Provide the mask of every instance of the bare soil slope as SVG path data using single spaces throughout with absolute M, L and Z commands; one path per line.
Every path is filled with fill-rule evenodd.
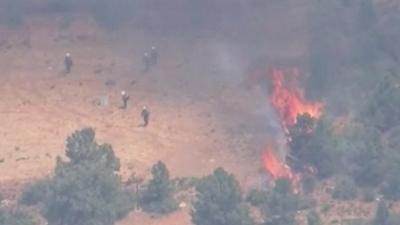
M 254 21 L 254 26 L 265 25 L 265 32 L 230 31 L 230 36 L 212 34 L 187 37 L 166 34 L 162 36 L 149 34 L 138 29 L 127 32 L 106 33 L 95 25 L 93 20 L 85 16 L 78 16 L 68 29 L 60 29 L 63 17 L 45 18 L 31 18 L 23 28 L 13 29 L 1 27 L 0 46 L 0 137 L 0 176 L 1 189 L 9 195 L 15 195 L 15 187 L 32 179 L 51 175 L 57 156 L 63 156 L 65 138 L 75 130 L 85 127 L 95 127 L 98 141 L 110 143 L 123 164 L 121 173 L 125 179 L 133 172 L 147 177 L 150 166 L 158 160 L 165 161 L 173 176 L 201 176 L 209 173 L 216 167 L 222 166 L 236 175 L 245 188 L 264 184 L 264 173 L 260 157 L 265 141 L 276 136 L 277 123 L 272 120 L 274 113 L 267 104 L 267 93 L 261 89 L 247 89 L 243 84 L 247 70 L 259 61 L 267 64 L 278 58 L 298 58 L 304 55 L 305 48 L 306 30 L 298 29 L 305 24 L 307 7 L 297 3 L 298 10 L 276 11 L 270 9 L 265 18 L 246 18 L 245 21 Z M 134 213 L 119 224 L 130 224 L 134 221 L 139 221 L 143 224 L 189 224 L 190 218 L 185 209 L 168 217 L 156 220 L 145 215 Z M 160 50 L 160 64 L 148 73 L 144 73 L 140 57 L 154 43 Z M 72 73 L 68 75 L 63 74 L 63 57 L 66 52 L 71 52 L 75 64 Z M 140 109 L 145 104 L 151 111 L 150 125 L 146 128 L 141 127 Z M 120 90 L 126 90 L 131 97 L 129 108 L 121 111 Z M 110 103 L 102 108 L 95 104 L 101 96 L 108 96 Z M 106 85 L 110 80 L 115 85 Z M 240 39 L 244 36 L 252 37 L 247 39 Z

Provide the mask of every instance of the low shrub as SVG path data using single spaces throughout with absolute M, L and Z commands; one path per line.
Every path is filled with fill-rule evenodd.
M 353 199 L 357 197 L 357 188 L 353 180 L 349 178 L 341 178 L 337 183 L 332 194 L 332 196 L 334 199 L 345 200 L 349 200 Z
M 20 203 L 28 206 L 35 205 L 38 203 L 43 201 L 46 197 L 48 193 L 49 184 L 49 180 L 46 178 L 27 185 L 23 189 L 21 198 L 19 200 Z

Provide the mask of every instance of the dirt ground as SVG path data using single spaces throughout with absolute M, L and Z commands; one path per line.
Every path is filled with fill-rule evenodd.
M 260 46 L 258 41 L 245 41 L 234 39 L 242 35 L 239 30 L 230 34 L 229 38 L 223 35 L 203 35 L 184 37 L 168 34 L 163 36 L 153 35 L 140 30 L 107 34 L 96 26 L 93 20 L 82 16 L 67 29 L 60 29 L 60 17 L 52 18 L 33 18 L 21 29 L 1 28 L 0 45 L 0 125 L 0 165 L 2 190 L 13 194 L 14 188 L 33 179 L 51 175 L 57 156 L 63 156 L 65 138 L 75 130 L 85 127 L 95 127 L 98 143 L 111 143 L 122 164 L 121 176 L 126 179 L 133 171 L 143 176 L 148 176 L 151 165 L 160 159 L 166 163 L 173 177 L 188 176 L 203 176 L 220 166 L 235 174 L 245 189 L 265 184 L 265 173 L 262 166 L 261 155 L 265 142 L 278 136 L 276 121 L 271 121 L 275 114 L 268 105 L 266 90 L 255 87 L 249 89 L 246 84 L 246 72 L 257 60 L 267 64 L 276 59 L 301 57 L 304 52 L 306 34 L 293 25 L 293 18 L 276 26 L 273 20 L 264 20 L 266 32 L 258 34 L 264 36 L 267 44 Z M 142 224 L 190 224 L 190 218 L 186 208 L 169 216 L 155 220 L 141 213 L 133 213 L 118 224 L 123 225 L 138 221 Z M 160 63 L 148 73 L 144 73 L 140 56 L 152 45 L 156 45 L 160 53 Z M 71 74 L 63 74 L 63 57 L 66 52 L 71 52 L 75 64 Z M 151 112 L 150 126 L 146 128 L 141 127 L 140 109 L 145 104 Z M 125 90 L 131 97 L 128 110 L 120 110 L 120 90 Z M 100 107 L 95 104 L 101 96 L 108 96 L 110 104 Z M 277 13 L 265 16 L 272 19 L 281 14 Z M 285 13 L 294 16 L 302 10 Z M 283 38 L 288 31 L 291 35 Z

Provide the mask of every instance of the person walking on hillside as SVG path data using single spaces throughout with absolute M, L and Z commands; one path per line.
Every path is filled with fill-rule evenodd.
M 143 108 L 141 114 L 142 117 L 144 122 L 143 126 L 146 127 L 148 126 L 149 121 L 150 113 L 146 107 L 147 106 L 143 106 Z
M 65 71 L 67 75 L 68 74 L 71 72 L 73 64 L 72 58 L 70 53 L 66 53 L 64 60 Z
M 127 109 L 129 99 L 130 99 L 129 95 L 127 95 L 125 91 L 121 91 L 121 97 L 123 104 L 121 108 L 123 109 Z
M 150 56 L 151 64 L 154 65 L 156 65 L 158 62 L 158 52 L 155 46 L 153 46 L 151 47 Z
M 152 65 L 151 59 L 149 53 L 145 52 L 143 58 L 143 63 L 145 67 L 144 72 L 148 72 L 150 69 L 151 63 Z

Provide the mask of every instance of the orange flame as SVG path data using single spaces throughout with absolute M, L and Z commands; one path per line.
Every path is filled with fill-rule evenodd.
M 295 86 L 291 86 L 286 83 L 288 80 L 296 82 L 299 75 L 298 71 L 294 69 L 285 73 L 281 70 L 273 67 L 271 75 L 273 88 L 271 98 L 272 105 L 276 110 L 281 121 L 282 127 L 287 134 L 288 130 L 288 126 L 296 123 L 297 116 L 306 113 L 308 113 L 311 117 L 318 118 L 321 114 L 323 103 L 310 103 L 305 100 L 303 92 Z M 271 147 L 267 146 L 264 151 L 263 159 L 265 168 L 272 176 L 274 179 L 279 178 L 287 178 L 291 180 L 294 191 L 299 193 L 299 184 L 300 176 L 291 171 L 290 167 L 273 155 L 273 150 Z
M 270 147 L 268 146 L 266 146 L 263 157 L 264 165 L 268 172 L 275 178 L 290 177 L 290 172 L 289 168 L 273 155 Z
M 311 117 L 318 118 L 321 114 L 322 107 L 322 103 L 309 103 L 304 99 L 304 95 L 302 91 L 295 87 L 289 87 L 285 82 L 285 75 L 290 78 L 297 79 L 298 75 L 298 71 L 295 69 L 285 74 L 283 71 L 273 67 L 271 76 L 273 84 L 273 89 L 271 97 L 271 101 L 273 106 L 277 111 L 280 117 L 283 126 L 286 131 L 288 125 L 292 125 L 296 123 L 297 116 L 306 113 L 310 114 Z
M 267 171 L 271 174 L 274 179 L 283 178 L 287 178 L 290 180 L 293 190 L 294 193 L 299 193 L 300 191 L 300 177 L 298 174 L 294 174 L 291 170 L 290 167 L 285 164 L 277 158 L 272 153 L 272 149 L 268 146 L 266 146 L 263 156 L 264 165 Z

